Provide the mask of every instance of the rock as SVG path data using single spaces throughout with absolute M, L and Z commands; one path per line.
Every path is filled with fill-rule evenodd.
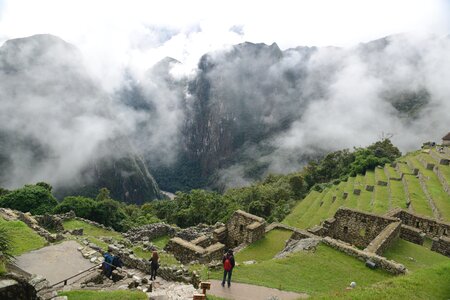
M 243 264 L 246 265 L 250 265 L 258 263 L 254 260 L 250 260 L 248 261 L 244 261 Z
M 147 279 L 149 278 L 143 277 L 141 281 L 142 284 L 148 284 L 149 280 Z
M 84 231 L 83 228 L 76 228 L 78 229 L 72 229 L 74 230 L 70 231 L 70 234 L 77 236 L 82 236 Z
M 283 250 L 274 257 L 277 258 L 282 258 L 288 255 L 289 254 L 301 251 L 310 250 L 315 250 L 316 246 L 320 243 L 320 239 L 316 238 L 306 238 L 300 240 L 290 239 Z
M 95 256 L 94 256 L 90 258 L 90 262 L 93 263 L 95 263 L 97 261 L 97 257 Z
M 112 273 L 112 280 L 115 282 L 119 281 L 125 278 L 126 276 L 127 275 L 123 272 L 117 271 L 119 270 L 114 270 Z
M 81 246 L 76 249 L 81 252 L 84 248 L 85 247 Z
M 95 286 L 94 282 L 89 282 L 85 285 L 88 287 L 94 287 Z

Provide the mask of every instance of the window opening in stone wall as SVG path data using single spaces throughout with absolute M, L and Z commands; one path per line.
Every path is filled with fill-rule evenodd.
M 429 232 L 433 232 L 433 226 L 429 226 Z
M 344 234 L 347 234 L 348 232 L 348 227 L 346 226 L 344 226 L 343 230 Z
M 241 224 L 240 227 L 239 231 L 240 229 L 240 232 L 243 232 L 244 227 L 245 226 Z
M 419 228 L 420 226 L 420 225 L 419 221 L 416 221 L 416 228 Z
M 234 242 L 235 247 L 238 246 L 238 241 L 236 239 Z

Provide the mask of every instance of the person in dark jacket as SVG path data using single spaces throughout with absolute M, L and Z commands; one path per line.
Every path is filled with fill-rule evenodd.
M 151 280 L 155 280 L 156 279 L 157 271 L 158 267 L 159 269 L 159 256 L 157 252 L 158 251 L 153 251 L 152 256 L 150 259 L 151 275 Z
M 228 287 L 230 287 L 231 281 L 232 271 L 235 265 L 235 261 L 232 248 L 231 250 L 230 248 L 225 255 L 224 253 L 223 259 L 224 273 L 222 284 L 223 288 L 225 286 L 225 282 L 228 276 L 227 285 L 228 283 Z

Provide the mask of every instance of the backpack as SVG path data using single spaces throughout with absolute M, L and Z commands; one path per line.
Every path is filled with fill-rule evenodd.
M 231 263 L 230 258 L 227 257 L 225 260 L 224 265 L 224 270 L 227 271 L 231 271 L 232 267 Z

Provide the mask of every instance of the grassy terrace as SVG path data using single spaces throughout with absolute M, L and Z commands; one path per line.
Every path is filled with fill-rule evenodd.
M 425 194 L 420 184 L 419 179 L 412 175 L 405 175 L 404 178 L 407 184 L 409 195 L 412 205 L 414 211 L 420 214 L 433 217 L 433 213 Z
M 399 239 L 383 254 L 389 259 L 391 259 L 401 263 L 407 267 L 410 271 L 414 272 L 420 269 L 434 266 L 438 264 L 446 262 L 450 262 L 450 259 L 423 246 L 418 245 L 401 239 Z
M 91 242 L 101 247 L 102 249 L 107 250 L 108 244 L 100 239 L 102 237 L 110 237 L 119 240 L 123 239 L 122 235 L 118 232 L 106 230 L 102 228 L 89 224 L 83 221 L 77 220 L 68 220 L 63 222 L 63 225 L 66 230 L 71 230 L 79 228 L 83 228 L 83 237 L 87 238 Z
M 250 245 L 238 253 L 236 255 L 236 262 L 239 263 L 250 260 L 254 260 L 258 262 L 269 260 L 275 256 L 279 252 L 284 248 L 286 242 L 290 237 L 293 233 L 291 231 L 278 229 L 274 229 L 269 232 L 261 239 Z
M 378 180 L 382 181 L 387 182 L 387 177 L 382 168 L 376 168 L 375 171 L 375 181 L 374 200 L 372 210 L 372 212 L 377 213 L 377 214 L 384 213 L 389 210 L 389 188 L 386 186 L 377 185 Z
M 145 300 L 149 298 L 145 293 L 138 291 L 130 291 L 126 290 L 118 291 L 99 291 L 77 290 L 72 291 L 60 292 L 57 296 L 67 296 L 71 300 Z
M 372 207 L 372 201 L 374 196 L 374 192 L 367 191 L 365 187 L 367 186 L 365 185 L 375 185 L 375 177 L 374 172 L 370 171 L 367 171 L 364 178 L 364 182 L 359 199 L 357 206 L 357 209 L 367 211 L 371 211 Z
M 355 177 L 349 177 L 347 181 L 347 185 L 345 189 L 346 193 L 347 191 L 348 193 L 347 199 L 344 200 L 344 206 L 351 208 L 356 208 L 357 204 L 357 197 L 359 196 L 354 195 L 353 192 L 355 184 Z
M 284 219 L 283 223 L 284 223 L 291 226 L 297 226 L 297 222 L 301 219 L 308 209 L 319 196 L 322 194 L 316 191 L 311 191 L 303 200 L 299 201 L 297 205 L 293 208 L 292 212 Z
M 386 172 L 388 176 L 390 179 L 393 178 L 398 178 L 398 179 L 400 178 L 400 174 L 398 174 L 398 173 L 395 168 L 394 168 L 388 164 L 386 164 L 385 167 Z
M 418 168 L 420 172 L 425 178 L 425 184 L 435 204 L 438 209 L 444 220 L 450 221 L 450 195 L 445 192 L 442 188 L 442 186 L 436 174 L 432 170 L 428 170 L 420 163 L 416 157 L 409 157 L 408 160 L 413 164 L 415 168 Z
M 337 193 L 338 186 L 334 185 L 336 186 L 331 187 L 325 196 L 322 200 L 323 204 L 315 211 L 307 226 L 307 227 L 311 227 L 315 225 L 319 225 L 321 221 L 326 220 L 324 219 L 328 218 L 328 213 L 333 203 L 333 198 Z
M 321 202 L 322 200 L 329 191 L 331 189 L 326 189 L 321 193 L 320 193 L 318 197 L 316 197 L 312 203 L 307 207 L 305 212 L 301 218 L 293 221 L 290 225 L 295 227 L 302 228 L 307 228 L 311 219 L 314 217 L 317 211 L 320 207 Z
M 325 245 L 320 244 L 315 252 L 302 251 L 294 254 L 286 258 L 266 260 L 253 265 L 238 265 L 233 273 L 233 280 L 246 283 L 299 292 L 306 292 L 312 295 L 325 292 L 342 290 L 352 281 L 357 280 L 360 286 L 367 286 L 393 276 L 381 270 L 373 270 L 369 269 L 360 261 L 343 253 L 333 249 Z M 209 274 L 213 279 L 219 279 L 223 276 L 222 271 L 215 271 Z M 257 256 L 252 258 L 257 261 L 262 259 Z M 257 251 L 262 253 L 265 251 L 259 250 Z
M 311 299 L 359 299 L 363 300 L 372 299 L 406 299 L 410 300 L 429 299 L 450 299 L 450 260 L 446 262 L 429 268 L 421 269 L 410 275 L 404 276 L 400 276 L 385 280 L 368 287 L 358 287 L 351 291 L 342 290 L 335 292 L 326 293 Z
M 392 208 L 398 207 L 402 208 L 406 208 L 406 196 L 404 190 L 403 184 L 401 181 L 391 180 L 389 181 L 392 203 Z
M 24 223 L 20 221 L 7 221 L 0 217 L 0 226 L 6 228 L 7 231 L 12 240 L 12 254 L 15 256 L 21 255 L 21 254 L 44 247 L 47 243 L 45 239 L 37 234 Z

